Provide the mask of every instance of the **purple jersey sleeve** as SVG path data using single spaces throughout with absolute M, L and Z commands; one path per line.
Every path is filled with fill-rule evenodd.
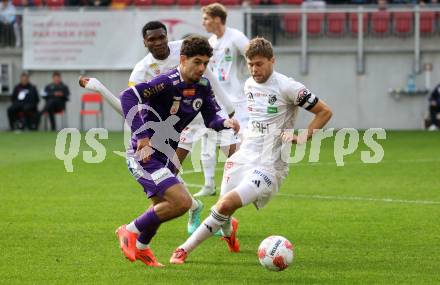
M 123 91 L 120 97 L 122 109 L 127 123 L 130 127 L 133 134 L 135 134 L 137 139 L 145 138 L 146 137 L 151 138 L 153 132 L 149 129 L 138 131 L 148 119 L 149 112 L 148 108 L 150 100 L 166 91 L 169 85 L 169 81 L 167 77 L 160 76 L 148 82 L 138 84 Z M 139 108 L 141 104 L 145 105 L 141 108 Z
M 218 104 L 215 99 L 215 97 L 210 84 L 209 83 L 207 87 L 209 91 L 207 96 L 206 97 L 201 109 L 201 113 L 205 123 L 206 127 L 219 131 L 225 129 L 224 124 L 225 118 L 220 117 L 222 116 L 217 115 L 217 112 L 221 110 Z

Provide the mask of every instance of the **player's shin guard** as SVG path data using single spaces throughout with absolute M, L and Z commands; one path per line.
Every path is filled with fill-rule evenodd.
M 231 217 L 229 217 L 228 221 L 224 223 L 221 227 L 222 236 L 224 236 L 229 237 L 231 234 L 232 230 Z
M 214 207 L 213 207 L 210 214 L 202 223 L 191 236 L 187 239 L 185 243 L 178 247 L 183 249 L 188 253 L 195 249 L 195 248 L 205 240 L 210 237 L 216 232 L 217 232 L 224 223 L 228 221 L 229 217 L 221 214 L 216 211 Z
M 149 243 L 156 233 L 161 223 L 161 222 L 155 212 L 153 207 L 148 210 L 134 221 L 134 223 L 136 227 L 141 233 L 138 238 L 138 241 L 143 244 L 149 244 Z

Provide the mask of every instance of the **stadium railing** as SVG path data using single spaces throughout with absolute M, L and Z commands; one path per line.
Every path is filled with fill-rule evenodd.
M 440 6 L 404 6 L 390 5 L 384 10 L 375 5 L 353 6 L 332 5 L 313 7 L 281 4 L 275 5 L 244 6 L 236 9 L 243 12 L 244 18 L 244 31 L 249 37 L 263 36 L 271 40 L 278 51 L 292 52 L 300 54 L 302 65 L 301 71 L 307 74 L 307 53 L 323 51 L 353 53 L 357 53 L 357 73 L 363 73 L 365 52 L 377 49 L 393 51 L 403 49 L 414 54 L 415 73 L 420 70 L 421 40 L 426 39 L 434 39 L 440 36 Z M 1 26 L 0 47 L 21 47 L 21 25 L 25 9 L 51 10 L 55 13 L 59 10 L 79 10 L 112 9 L 108 7 L 68 7 L 60 6 L 60 0 L 50 0 L 52 7 L 18 7 L 14 25 Z M 384 39 L 403 39 L 408 44 L 403 46 L 396 45 L 391 48 Z M 375 47 L 366 46 L 365 41 L 375 41 Z M 124 9 L 142 9 L 135 6 L 129 6 Z M 159 9 L 165 7 L 151 6 L 148 9 Z M 176 0 L 176 3 L 184 3 L 189 0 Z M 132 2 L 141 1 L 152 1 L 150 0 L 135 0 Z M 193 9 L 199 9 L 201 6 L 194 6 Z M 117 0 L 120 2 L 129 3 L 124 0 Z M 425 51 L 431 47 L 422 47 Z M 176 6 L 168 9 L 179 8 Z M 412 42 L 411 46 L 407 45 Z

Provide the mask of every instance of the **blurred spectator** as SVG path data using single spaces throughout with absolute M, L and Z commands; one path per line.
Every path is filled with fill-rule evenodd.
M 387 8 L 388 3 L 387 0 L 379 0 L 377 1 L 378 9 L 381 10 L 386 10 Z
M 270 40 L 274 46 L 276 44 L 277 34 L 280 29 L 280 21 L 279 16 L 275 13 L 256 13 L 252 15 L 252 36 L 262 36 Z M 274 5 L 279 4 L 279 1 L 267 0 L 260 0 L 259 3 L 260 7 L 269 6 L 267 7 Z
M 37 125 L 37 114 L 38 112 L 37 107 L 39 100 L 38 92 L 35 86 L 30 83 L 28 73 L 22 72 L 20 79 L 20 83 L 16 85 L 13 91 L 12 96 L 12 104 L 7 110 L 10 128 L 12 132 L 19 124 L 18 128 L 23 129 L 23 128 L 36 129 Z
M 88 5 L 91 6 L 100 7 L 105 6 L 109 6 L 110 4 L 110 0 L 87 0 Z
M 429 108 L 430 117 L 429 115 L 430 122 L 429 123 L 430 125 L 428 129 L 432 131 L 437 130 L 438 130 L 440 126 L 438 118 L 438 115 L 440 115 L 440 84 L 438 84 L 433 90 L 431 93 L 429 100 L 430 105 Z
M 53 82 L 49 84 L 45 87 L 43 97 L 46 101 L 45 105 L 39 114 L 39 122 L 41 118 L 46 112 L 49 117 L 52 131 L 56 130 L 55 116 L 54 118 L 55 113 L 60 112 L 65 110 L 65 105 L 69 98 L 70 92 L 68 87 L 62 81 L 61 74 L 58 72 L 54 72 L 52 78 Z
M 322 0 L 305 0 L 302 4 L 302 6 L 306 8 L 317 9 L 321 9 L 326 7 L 326 2 Z
M 20 31 L 19 26 L 16 20 L 16 10 L 14 6 L 11 1 L 7 0 L 1 0 L 0 7 L 0 45 L 13 46 L 14 44 L 18 47 L 21 46 L 21 35 Z M 13 37 L 13 33 L 15 36 L 15 43 Z

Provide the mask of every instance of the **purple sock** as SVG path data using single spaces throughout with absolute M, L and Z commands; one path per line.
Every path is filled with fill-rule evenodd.
M 161 223 L 158 216 L 156 214 L 153 207 L 137 218 L 134 222 L 137 228 L 141 233 L 138 238 L 138 241 L 144 244 L 149 244 L 149 243 L 155 234 Z

